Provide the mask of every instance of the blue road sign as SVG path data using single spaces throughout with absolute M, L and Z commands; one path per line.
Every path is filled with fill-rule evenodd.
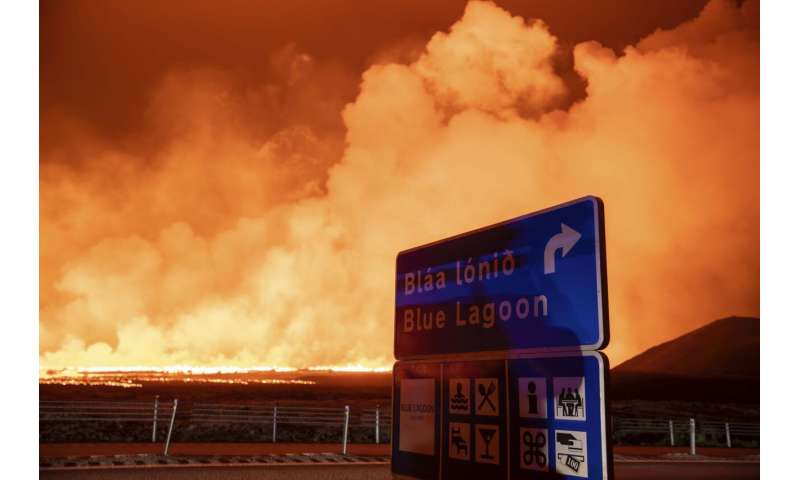
M 392 471 L 395 475 L 419 479 L 552 478 L 601 480 L 611 478 L 611 452 L 606 433 L 606 399 L 604 395 L 608 372 L 607 362 L 600 352 L 560 352 L 547 354 L 517 354 L 507 358 L 489 358 L 476 360 L 402 361 L 395 364 L 393 397 Z
M 606 284 L 603 203 L 598 197 L 587 197 L 504 222 L 399 253 L 397 257 L 395 329 L 395 357 L 400 359 L 460 353 L 512 351 L 549 351 L 579 348 L 587 350 L 602 349 L 607 343 L 608 314 Z

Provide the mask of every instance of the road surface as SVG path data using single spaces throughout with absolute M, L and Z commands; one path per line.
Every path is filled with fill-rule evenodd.
M 265 479 L 288 480 L 302 479 L 317 480 L 387 480 L 392 478 L 388 464 L 374 465 L 300 465 L 278 466 L 243 466 L 209 467 L 197 466 L 96 468 L 79 470 L 62 470 L 40 471 L 40 479 L 131 480 L 147 479 L 152 480 L 234 480 Z M 615 463 L 615 479 L 620 480 L 664 480 L 668 479 L 747 480 L 759 478 L 759 464 L 754 462 L 746 463 L 732 462 L 728 463 L 684 462 L 623 463 Z

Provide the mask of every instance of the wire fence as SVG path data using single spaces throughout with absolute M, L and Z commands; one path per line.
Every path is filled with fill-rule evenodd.
M 342 452 L 346 454 L 348 443 L 353 441 L 353 432 L 358 431 L 358 442 L 388 443 L 391 436 L 391 409 L 389 405 L 354 408 L 350 405 L 336 406 L 321 406 L 315 403 L 303 404 L 181 403 L 176 399 L 164 402 L 157 397 L 152 402 L 140 401 L 77 401 L 41 400 L 39 407 L 40 432 L 43 424 L 64 424 L 108 423 L 123 426 L 131 424 L 142 424 L 149 430 L 151 442 L 163 439 L 165 456 L 176 431 L 189 432 L 204 428 L 226 429 L 225 437 L 241 441 L 241 428 L 257 429 L 263 441 L 277 442 L 283 433 L 298 429 L 318 433 L 311 437 L 311 441 L 341 441 Z M 739 446 L 758 447 L 760 432 L 758 423 L 730 422 L 689 418 L 640 418 L 609 416 L 609 432 L 614 443 L 629 445 L 652 445 L 687 446 L 693 455 L 697 446 Z M 292 437 L 285 435 L 281 441 L 292 441 Z

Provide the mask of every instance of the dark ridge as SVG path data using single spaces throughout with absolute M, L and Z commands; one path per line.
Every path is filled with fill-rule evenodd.
M 651 348 L 612 369 L 610 379 L 610 392 L 612 400 L 670 400 L 736 403 L 760 403 L 759 318 L 730 317 L 718 320 L 672 340 Z
M 614 373 L 632 373 L 663 374 L 690 377 L 713 378 L 726 377 L 758 379 L 760 366 L 759 349 L 759 318 L 729 317 L 713 322 L 670 341 L 651 348 L 613 368 Z

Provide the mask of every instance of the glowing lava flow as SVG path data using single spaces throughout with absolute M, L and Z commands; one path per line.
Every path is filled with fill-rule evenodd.
M 358 373 L 381 373 L 390 372 L 390 368 L 385 367 L 371 368 L 359 364 L 340 366 L 316 366 L 305 369 L 277 366 L 267 366 L 248 368 L 229 366 L 205 367 L 185 365 L 174 365 L 159 367 L 142 366 L 47 369 L 40 370 L 40 385 L 108 386 L 126 388 L 140 388 L 146 383 L 182 383 L 244 385 L 287 384 L 314 385 L 315 381 L 296 377 L 305 373 L 315 372 Z
M 144 383 L 183 383 L 240 385 L 263 384 L 314 384 L 314 381 L 294 378 L 286 378 L 286 375 L 297 371 L 297 369 L 282 367 L 261 367 L 248 369 L 237 367 L 201 367 L 181 365 L 158 367 L 132 366 L 128 367 L 103 367 L 54 369 L 40 371 L 40 384 L 53 385 L 106 386 L 128 388 L 141 388 Z
M 392 368 L 390 367 L 381 367 L 371 368 L 358 364 L 353 365 L 337 366 L 316 366 L 307 368 L 310 371 L 328 371 L 346 373 L 346 372 L 355 373 L 380 373 L 391 372 Z

